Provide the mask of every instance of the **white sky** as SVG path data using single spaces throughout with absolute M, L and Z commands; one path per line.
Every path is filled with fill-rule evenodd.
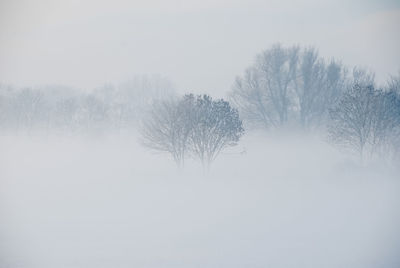
M 376 71 L 378 80 L 383 81 L 391 74 L 396 74 L 400 69 L 400 1 L 359 0 L 351 1 L 342 0 L 330 1 L 305 0 L 301 1 L 275 0 L 270 1 L 252 0 L 204 0 L 200 1 L 186 0 L 109 1 L 93 0 L 86 1 L 78 0 L 61 1 L 55 0 L 0 0 L 0 82 L 14 84 L 19 86 L 49 84 L 62 84 L 84 88 L 92 88 L 108 82 L 117 82 L 127 79 L 134 74 L 156 73 L 170 78 L 181 91 L 207 92 L 221 95 L 229 90 L 236 75 L 242 74 L 245 68 L 251 64 L 255 55 L 275 42 L 280 42 L 286 45 L 298 44 L 316 46 L 324 57 L 336 57 L 347 65 L 360 65 Z

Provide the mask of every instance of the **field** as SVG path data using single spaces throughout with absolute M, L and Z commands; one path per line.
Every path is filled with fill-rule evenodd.
M 221 154 L 207 173 L 197 163 L 189 161 L 183 170 L 177 169 L 167 155 L 155 154 L 142 148 L 134 135 L 91 137 L 39 136 L 31 135 L 1 136 L 0 143 L 0 268 L 55 268 L 80 267 L 84 268 L 121 267 L 358 267 L 400 267 L 400 183 L 398 172 L 385 165 L 360 165 L 352 158 L 336 151 L 318 139 L 284 136 L 276 137 L 253 134 L 247 136 L 238 146 Z

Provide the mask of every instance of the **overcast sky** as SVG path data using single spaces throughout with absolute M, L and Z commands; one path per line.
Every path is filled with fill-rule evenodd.
M 242 1 L 214 0 L 152 0 L 140 1 L 64 0 L 0 0 L 0 82 L 21 86 L 49 84 L 63 84 L 87 89 L 99 86 L 107 82 L 120 82 L 135 74 L 159 74 L 170 78 L 181 91 L 207 92 L 221 95 L 230 89 L 236 75 L 241 74 L 259 52 L 277 42 L 287 45 L 298 44 L 316 46 L 324 57 L 335 57 L 347 65 L 360 65 L 376 71 L 378 80 L 383 81 L 391 74 L 396 74 L 400 69 L 400 0 L 340 0 L 326 1 L 308 0 L 298 1 L 276 0 L 269 1 L 253 0 Z

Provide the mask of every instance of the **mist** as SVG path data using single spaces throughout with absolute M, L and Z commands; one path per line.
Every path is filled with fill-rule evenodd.
M 233 150 L 214 163 L 211 173 L 204 175 L 201 168 L 194 163 L 188 163 L 184 171 L 178 171 L 163 155 L 155 155 L 142 148 L 132 137 L 91 139 L 56 137 L 48 137 L 45 142 L 40 138 L 12 137 L 2 138 L 1 224 L 1 267 L 241 267 L 246 266 L 305 267 L 395 267 L 399 264 L 398 251 L 400 247 L 398 226 L 400 222 L 398 174 L 381 167 L 360 168 L 358 163 L 347 159 L 327 145 L 308 138 L 278 138 L 271 140 L 255 134 L 241 144 L 248 150 L 244 157 Z
M 244 2 L 223 0 L 213 1 L 123 1 L 45 1 L 9 1 L 5 0 L 0 2 L 0 82 L 23 86 L 33 86 L 47 84 L 58 84 L 87 89 L 129 79 L 134 74 L 154 73 L 168 77 L 176 83 L 179 91 L 193 90 L 197 93 L 210 92 L 221 96 L 230 89 L 233 80 L 253 60 L 254 54 L 277 42 L 287 45 L 298 44 L 317 47 L 325 58 L 334 57 L 352 66 L 359 65 L 376 71 L 380 83 L 400 70 L 399 57 L 400 40 L 398 32 L 400 5 L 397 1 L 323 1 L 306 0 L 302 1 L 265 1 L 253 0 Z
M 5 1 L 0 2 L 0 268 L 196 267 L 357 267 L 361 268 L 400 267 L 400 60 L 398 26 L 400 22 L 400 5 L 395 1 L 252 1 L 112 1 Z

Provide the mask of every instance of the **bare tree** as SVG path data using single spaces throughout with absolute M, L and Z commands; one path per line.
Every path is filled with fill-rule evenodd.
M 394 91 L 377 90 L 371 85 L 368 86 L 356 84 L 353 88 L 344 94 L 336 106 L 331 110 L 330 115 L 329 136 L 331 142 L 359 153 L 361 161 L 368 153 L 368 156 L 381 155 L 389 155 L 394 156 L 399 153 L 400 115 L 400 96 Z
M 291 87 L 296 75 L 296 70 L 299 48 L 295 46 L 289 48 L 285 48 L 278 44 L 256 56 L 255 65 L 246 70 L 245 77 L 237 77 L 231 94 L 231 98 L 235 105 L 240 108 L 242 114 L 250 123 L 261 124 L 266 127 L 277 126 L 281 126 L 287 122 L 291 104 Z
M 362 68 L 355 66 L 352 70 L 351 76 L 348 79 L 348 87 L 352 87 L 357 84 L 364 87 L 369 86 L 371 86 L 375 87 L 375 73 L 364 68 Z
M 46 111 L 44 97 L 44 93 L 39 90 L 29 88 L 25 88 L 18 91 L 15 96 L 13 102 L 14 103 L 13 108 L 17 118 L 17 129 L 22 127 L 31 130 L 35 124 L 39 121 L 44 112 Z
M 189 136 L 191 131 L 190 115 L 188 113 L 188 103 L 186 99 L 182 100 L 171 99 L 155 103 L 148 117 L 143 120 L 141 129 L 140 129 L 142 136 L 142 144 L 151 149 L 161 152 L 169 153 L 179 167 L 183 166 L 187 149 Z
M 75 130 L 78 126 L 79 109 L 79 105 L 78 98 L 72 97 L 63 98 L 56 103 L 53 114 L 54 118 L 52 119 L 55 127 L 61 129 L 65 131 L 71 131 Z
M 400 156 L 400 96 L 396 91 L 388 89 L 390 90 L 380 90 L 376 92 L 376 101 L 373 113 L 374 117 L 373 119 L 371 144 L 373 149 L 372 153 L 376 154 L 382 157 L 394 160 Z
M 203 166 L 208 169 L 210 165 L 216 158 L 221 151 L 227 147 L 236 145 L 240 138 L 244 132 L 240 118 L 237 110 L 231 107 L 229 103 L 221 99 L 217 100 L 213 100 L 209 95 L 203 95 L 195 97 L 192 95 L 187 95 L 186 98 L 192 103 L 194 103 L 193 110 L 191 114 L 192 130 L 190 133 L 190 150 L 192 155 L 196 158 L 200 160 Z
M 223 100 L 213 100 L 208 95 L 196 96 L 189 94 L 178 100 L 174 99 L 172 100 L 159 102 L 155 104 L 150 116 L 143 121 L 141 131 L 143 145 L 156 151 L 169 153 L 180 168 L 182 167 L 186 156 L 189 155 L 196 159 L 200 160 L 204 167 L 208 168 L 211 163 L 225 147 L 236 145 L 244 131 L 241 120 L 239 118 L 238 111 L 230 106 L 229 103 Z
M 387 88 L 391 91 L 396 92 L 398 94 L 400 94 L 400 70 L 398 74 L 396 75 L 398 76 L 391 76 L 387 84 Z
M 329 138 L 331 142 L 338 145 L 351 150 L 355 150 L 359 155 L 361 160 L 363 159 L 367 143 L 371 136 L 372 125 L 374 120 L 373 113 L 375 99 L 375 95 L 373 86 L 362 86 L 356 83 L 353 88 L 344 94 L 337 105 L 330 112 L 330 117 L 331 121 L 329 127 Z
M 254 64 L 247 69 L 243 77 L 237 77 L 234 85 L 230 94 L 233 103 L 239 110 L 245 121 L 251 125 L 260 126 L 267 128 L 274 127 L 280 127 L 290 122 L 294 122 L 305 128 L 320 126 L 327 117 L 329 107 L 335 102 L 344 90 L 346 84 L 345 80 L 346 70 L 342 65 L 333 60 L 328 64 L 318 56 L 318 52 L 313 48 L 300 49 L 296 46 L 285 48 L 279 45 L 275 45 L 270 49 L 265 51 L 257 56 Z
M 232 92 L 230 94 L 230 98 L 235 105 L 240 111 L 247 123 L 253 126 L 261 126 L 265 128 L 271 127 L 272 118 L 270 108 L 267 104 L 267 100 L 266 95 L 261 85 L 261 81 L 260 74 L 255 67 L 251 67 L 246 70 L 243 78 L 237 77 L 234 84 Z
M 88 131 L 98 130 L 103 130 L 106 125 L 108 118 L 109 107 L 107 103 L 105 103 L 94 94 L 90 94 L 82 96 L 79 100 L 79 112 L 78 110 L 79 115 L 78 119 L 79 123 L 83 130 Z
M 266 93 L 267 99 L 272 107 L 273 115 L 270 117 L 275 119 L 271 122 L 274 125 L 282 125 L 287 122 L 290 105 L 290 93 L 291 95 L 290 87 L 296 76 L 296 68 L 298 60 L 298 56 L 299 48 L 297 47 L 284 48 L 279 45 L 274 45 L 271 49 L 265 51 L 257 57 L 256 62 L 258 69 L 261 73 L 262 85 Z
M 302 51 L 300 55 L 296 80 L 294 82 L 294 98 L 293 103 L 297 103 L 297 107 L 300 125 L 304 128 L 319 127 L 327 117 L 328 108 L 335 102 L 343 91 L 345 87 L 344 77 L 345 71 L 341 64 L 338 63 L 333 60 L 327 65 L 323 59 L 318 56 L 318 52 L 313 48 L 307 48 Z

